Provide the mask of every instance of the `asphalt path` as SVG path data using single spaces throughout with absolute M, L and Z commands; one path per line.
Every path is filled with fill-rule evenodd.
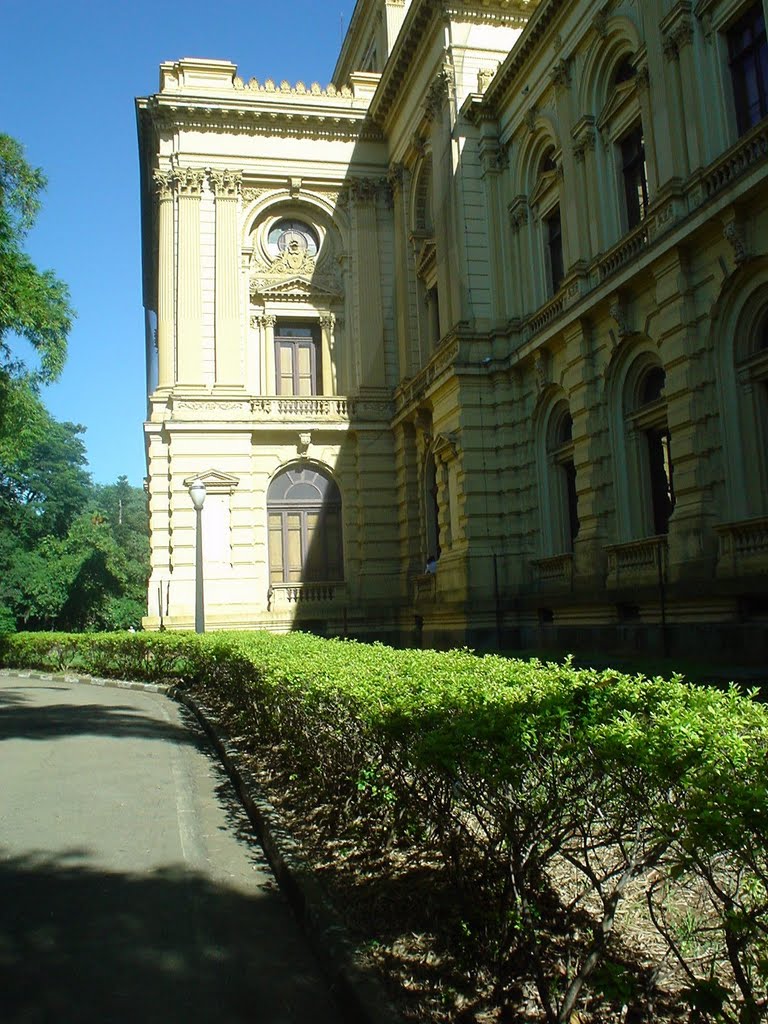
M 219 1022 L 266 1024 L 328 1024 L 341 1020 L 227 778 L 188 712 L 161 694 L 18 676 L 0 676 L 0 1020 L 5 1024 L 131 1024 Z

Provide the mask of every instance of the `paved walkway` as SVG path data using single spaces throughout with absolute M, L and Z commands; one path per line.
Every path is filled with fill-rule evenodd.
M 332 1024 L 339 1017 L 227 780 L 186 711 L 160 694 L 10 676 L 0 678 L 0 1019 L 6 1024 L 134 1024 L 216 1022 L 267 1024 Z

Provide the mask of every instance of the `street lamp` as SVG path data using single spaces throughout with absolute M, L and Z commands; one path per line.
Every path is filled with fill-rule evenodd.
M 202 511 L 206 493 L 205 483 L 199 479 L 195 479 L 189 487 L 189 492 L 196 514 L 196 565 L 195 588 L 195 632 L 201 634 L 205 632 L 203 581 L 202 521 Z

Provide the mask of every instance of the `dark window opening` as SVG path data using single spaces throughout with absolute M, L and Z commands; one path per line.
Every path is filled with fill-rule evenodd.
M 669 428 L 652 428 L 646 432 L 648 447 L 650 486 L 654 534 L 668 534 L 670 518 L 675 506 L 675 500 Z
M 744 134 L 768 114 L 768 46 L 762 4 L 756 4 L 731 26 L 727 33 L 730 69 L 739 135 Z
M 636 227 L 645 218 L 648 207 L 648 194 L 643 132 L 642 126 L 638 125 L 620 141 L 622 167 L 628 228 Z
M 558 292 L 564 278 L 564 270 L 561 217 L 559 206 L 545 219 L 545 226 L 552 293 Z
M 662 395 L 665 386 L 666 376 L 665 372 L 662 367 L 657 366 L 651 368 L 645 375 L 641 383 L 640 394 L 640 405 L 642 406 L 658 400 Z
M 431 346 L 436 347 L 440 339 L 440 318 L 438 288 L 435 286 L 427 290 L 426 296 L 426 300 L 429 323 L 429 334 Z
M 636 75 L 636 70 L 629 59 L 625 58 L 620 62 L 614 75 L 614 86 L 622 84 L 633 79 Z
M 561 469 L 564 474 L 567 505 L 569 534 L 571 545 L 571 549 L 579 531 L 580 523 L 578 516 L 578 501 L 576 489 L 576 469 L 572 459 L 561 464 Z

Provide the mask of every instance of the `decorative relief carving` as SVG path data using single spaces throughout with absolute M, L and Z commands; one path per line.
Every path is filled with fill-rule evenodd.
M 535 132 L 536 121 L 538 117 L 538 109 L 533 105 L 525 114 L 523 120 L 530 133 Z
M 297 199 L 301 191 L 302 183 L 301 177 L 289 177 L 288 181 L 289 187 L 289 191 L 291 198 Z
M 387 181 L 392 192 L 395 193 L 402 190 L 404 181 L 405 171 L 405 166 L 401 163 L 394 163 L 389 166 L 387 177 Z
M 336 316 L 332 313 L 325 314 L 320 314 L 319 321 L 321 328 L 329 333 L 333 333 L 336 322 Z
M 609 306 L 609 314 L 616 324 L 619 338 L 624 338 L 634 333 L 629 322 L 628 311 L 625 303 L 618 297 L 614 297 Z
M 477 71 L 477 89 L 478 93 L 484 93 L 498 70 L 499 65 L 498 62 L 495 68 L 483 68 Z
M 444 65 L 441 70 L 433 80 L 427 91 L 425 103 L 425 114 L 429 120 L 433 120 L 439 115 L 453 85 L 454 81 L 453 70 L 449 65 Z
M 164 200 L 173 198 L 173 175 L 156 169 L 153 172 L 153 179 L 159 199 Z
M 209 172 L 209 180 L 211 188 L 219 199 L 237 199 L 241 192 L 242 176 L 242 172 L 236 171 L 214 169 Z
M 749 251 L 746 243 L 744 227 L 734 219 L 726 223 L 723 230 L 724 237 L 728 241 L 732 248 L 736 265 L 740 266 L 748 260 L 749 256 Z
M 519 195 L 508 205 L 508 211 L 511 228 L 516 232 L 528 222 L 528 213 L 529 211 L 527 197 L 524 195 Z
M 178 189 L 180 196 L 191 197 L 198 198 L 201 194 L 203 182 L 206 176 L 205 171 L 193 168 L 176 168 L 174 172 L 174 179 Z
M 300 432 L 298 436 L 297 453 L 301 458 L 307 458 L 312 436 L 310 431 L 305 432 Z
M 570 70 L 570 61 L 565 59 L 561 59 L 555 63 L 550 72 L 552 82 L 556 89 L 569 89 L 571 85 Z
M 243 188 L 241 193 L 245 203 L 250 203 L 258 199 L 268 191 L 266 188 Z

